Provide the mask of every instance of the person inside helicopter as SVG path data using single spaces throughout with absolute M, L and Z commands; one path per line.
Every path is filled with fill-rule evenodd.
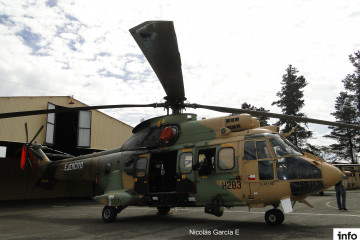
M 198 154 L 198 162 L 195 166 L 195 169 L 198 170 L 200 176 L 203 176 L 211 174 L 213 171 L 214 173 L 215 166 L 214 161 L 215 163 L 215 154 L 216 150 L 215 148 L 212 148 L 208 149 L 200 150 Z

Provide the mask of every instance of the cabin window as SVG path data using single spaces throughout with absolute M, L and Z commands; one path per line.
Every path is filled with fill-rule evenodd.
M 276 163 L 277 172 L 277 176 L 279 180 L 287 180 L 304 179 L 308 179 L 321 178 L 321 170 L 309 162 L 301 158 L 297 157 L 286 157 L 284 158 L 278 159 Z
M 145 157 L 138 159 L 136 165 L 136 176 L 139 177 L 144 177 L 146 175 L 147 163 L 147 158 L 143 158 Z
M 191 172 L 192 171 L 193 161 L 193 156 L 192 152 L 185 152 L 180 155 L 180 172 L 186 174 Z
M 223 148 L 219 150 L 218 166 L 220 170 L 229 170 L 234 168 L 235 164 L 235 153 L 233 148 Z
M 258 161 L 259 179 L 262 180 L 273 180 L 274 178 L 273 162 L 272 160 L 269 160 L 265 161 Z

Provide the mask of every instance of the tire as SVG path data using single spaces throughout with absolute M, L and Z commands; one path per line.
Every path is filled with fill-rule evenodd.
M 214 210 L 215 210 L 214 213 L 215 216 L 220 217 L 223 215 L 224 211 L 224 207 L 220 206 L 217 205 Z
M 170 210 L 170 207 L 168 206 L 160 206 L 162 207 L 157 207 L 157 208 L 159 215 L 167 215 Z
M 102 213 L 102 217 L 103 221 L 107 223 L 114 222 L 116 219 L 118 211 L 115 207 L 105 206 L 103 209 Z
M 278 209 L 270 209 L 272 210 L 268 210 L 265 215 L 265 220 L 267 224 L 272 225 L 278 225 L 283 223 L 284 219 L 284 215 L 282 211 Z

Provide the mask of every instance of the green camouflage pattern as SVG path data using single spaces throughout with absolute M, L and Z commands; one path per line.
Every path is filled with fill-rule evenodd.
M 32 144 L 31 149 L 35 154 L 39 168 L 39 177 L 50 182 L 54 180 L 60 180 L 67 181 L 80 180 L 96 182 L 99 187 L 103 190 L 103 194 L 93 197 L 96 202 L 109 206 L 125 207 L 131 205 L 145 205 L 158 207 L 164 205 L 172 207 L 179 206 L 205 206 L 211 203 L 226 207 L 240 206 L 259 207 L 279 204 L 282 199 L 289 198 L 300 201 L 313 192 L 308 192 L 303 195 L 294 195 L 291 189 L 290 182 L 296 182 L 313 181 L 314 179 L 300 179 L 292 181 L 280 181 L 276 176 L 276 166 L 274 166 L 274 178 L 270 180 L 259 180 L 258 161 L 243 160 L 244 143 L 247 136 L 255 136 L 254 139 L 262 139 L 261 135 L 266 133 L 279 135 L 276 128 L 272 127 L 259 128 L 256 124 L 253 128 L 243 129 L 238 125 L 239 129 L 229 130 L 227 120 L 231 117 L 221 117 L 209 119 L 195 120 L 195 115 L 187 114 L 158 117 L 141 124 L 146 126 L 142 131 L 147 128 L 162 129 L 169 126 L 177 126 L 178 130 L 175 142 L 153 148 L 137 149 L 126 151 L 122 148 L 51 162 L 41 150 L 41 144 Z M 166 161 L 172 161 L 174 176 L 166 176 L 175 179 L 176 187 L 156 191 L 154 185 L 151 191 L 151 181 L 150 176 L 153 172 L 150 166 L 151 156 L 156 155 L 160 157 L 165 154 L 161 164 L 166 164 Z M 199 161 L 197 154 L 203 149 L 213 149 L 213 170 L 209 173 L 200 175 L 198 170 L 193 168 Z M 322 182 L 323 188 L 315 191 L 321 191 L 338 180 L 338 169 L 327 165 L 326 169 L 332 174 L 322 174 L 316 181 Z M 126 165 L 132 158 L 135 162 L 142 158 L 147 167 L 141 171 L 135 166 L 126 170 Z M 326 163 L 302 155 L 302 159 L 321 169 Z M 331 180 L 324 179 L 325 175 L 335 175 Z M 176 201 L 166 197 L 166 195 L 178 197 Z M 273 162 L 277 159 L 272 152 L 272 157 L 268 160 Z M 249 115 L 244 114 L 239 118 L 249 118 Z M 219 153 L 226 160 L 221 162 Z M 161 203 L 158 198 L 164 198 Z M 186 162 L 179 162 L 183 158 Z M 156 178 L 161 179 L 160 174 Z

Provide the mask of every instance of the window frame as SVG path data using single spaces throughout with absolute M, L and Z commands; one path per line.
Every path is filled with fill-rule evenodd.
M 84 148 L 90 148 L 91 146 L 91 134 L 92 116 L 92 111 L 90 110 L 88 111 L 79 111 L 78 123 L 78 127 L 77 134 L 78 132 L 77 143 L 77 147 Z M 84 139 L 87 140 L 86 143 L 86 144 L 81 145 L 80 144 L 80 137 L 84 135 L 80 134 L 81 130 L 88 130 L 89 138 L 90 139 Z M 88 113 L 89 115 L 89 120 L 88 118 L 89 125 L 88 127 L 84 126 L 81 126 L 81 114 L 83 113 Z M 86 141 L 82 139 L 81 144 Z M 89 145 L 86 145 L 87 143 Z
M 54 145 L 55 141 L 55 134 L 56 118 L 56 114 L 54 113 L 49 113 L 47 114 L 46 123 L 45 140 L 44 142 L 48 145 Z M 56 105 L 52 103 L 48 102 L 47 104 L 47 108 L 48 110 L 52 109 L 56 109 Z M 51 137 L 48 135 L 49 133 L 49 126 L 52 126 L 52 139 L 49 139 Z M 53 117 L 53 122 L 52 122 L 49 120 L 52 115 Z M 47 141 L 50 140 L 52 141 Z M 47 137 L 49 136 L 49 138 Z

